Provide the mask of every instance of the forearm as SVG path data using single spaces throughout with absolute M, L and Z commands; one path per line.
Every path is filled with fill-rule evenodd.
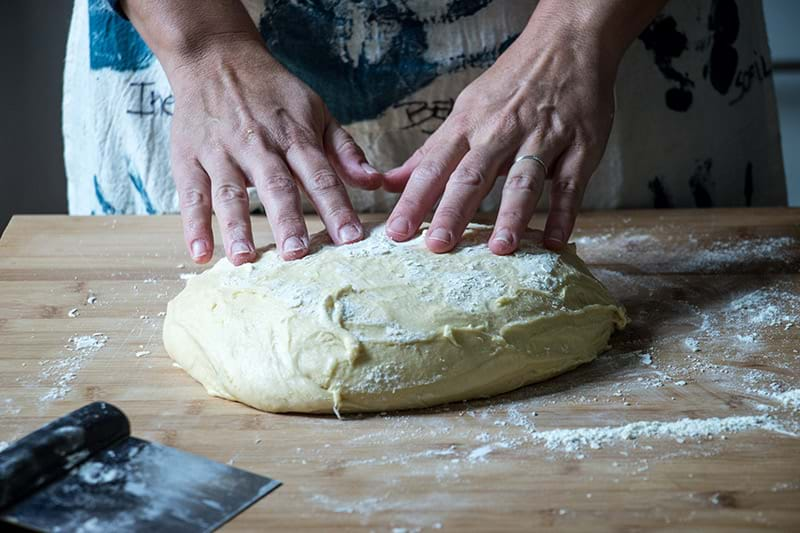
M 167 2 L 155 0 L 122 0 L 120 5 L 140 35 L 158 58 L 168 75 L 186 64 L 192 63 L 204 55 L 218 43 L 234 43 L 240 41 L 252 42 L 263 47 L 263 42 L 257 29 L 239 0 L 171 0 Z

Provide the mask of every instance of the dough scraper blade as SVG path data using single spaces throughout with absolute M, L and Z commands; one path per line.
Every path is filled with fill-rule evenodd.
M 21 439 L 0 453 L 0 521 L 36 531 L 167 531 L 174 532 L 214 530 L 278 487 L 280 482 L 176 449 L 130 436 L 130 424 L 123 412 L 106 402 L 96 402 L 80 408 Z

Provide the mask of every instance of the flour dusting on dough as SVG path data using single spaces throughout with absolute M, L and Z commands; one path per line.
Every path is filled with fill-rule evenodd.
M 170 355 L 213 394 L 237 400 L 268 411 L 348 412 L 420 407 L 501 393 L 560 374 L 591 360 L 607 347 L 610 334 L 627 323 L 626 314 L 571 250 L 558 254 L 544 249 L 538 241 L 525 239 L 519 251 L 510 256 L 496 256 L 487 247 L 490 226 L 471 225 L 452 254 L 434 254 L 425 247 L 423 235 L 399 244 L 386 237 L 384 225 L 372 225 L 362 242 L 334 247 L 323 232 L 311 237 L 311 255 L 287 263 L 269 246 L 257 262 L 236 267 L 223 259 L 213 268 L 188 281 L 186 289 L 170 303 L 164 327 L 164 341 Z

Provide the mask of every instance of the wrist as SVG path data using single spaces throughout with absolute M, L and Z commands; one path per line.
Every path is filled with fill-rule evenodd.
M 206 37 L 193 42 L 186 42 L 165 54 L 168 58 L 162 62 L 169 81 L 176 93 L 183 92 L 184 88 L 190 89 L 196 85 L 198 80 L 206 79 L 210 76 L 217 76 L 239 65 L 245 65 L 249 68 L 256 68 L 260 71 L 275 69 L 280 65 L 269 54 L 262 40 L 243 34 L 229 34 L 225 33 Z
M 585 0 L 541 0 L 523 34 L 539 35 L 541 43 L 541 34 L 549 35 L 560 46 L 567 46 L 575 50 L 577 54 L 593 59 L 603 71 L 615 74 L 618 66 L 627 49 L 630 45 L 664 5 L 667 0 L 607 0 L 603 1 Z
M 239 0 L 172 0 L 168 2 L 154 2 L 146 0 L 120 0 L 120 5 L 142 37 L 158 58 L 169 78 L 182 70 L 188 70 L 209 58 L 221 57 L 230 49 L 260 49 L 262 54 L 266 54 L 266 49 L 258 30 Z

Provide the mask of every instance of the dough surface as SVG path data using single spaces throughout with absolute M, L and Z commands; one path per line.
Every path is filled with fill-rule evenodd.
M 224 258 L 211 269 L 189 280 L 185 289 L 169 304 L 164 326 L 164 343 L 171 357 L 214 396 L 236 400 L 262 410 L 277 412 L 355 412 L 414 408 L 499 394 L 558 375 L 593 359 L 607 347 L 611 333 L 627 324 L 626 314 L 570 247 L 560 255 L 546 250 L 535 240 L 525 241 L 517 254 L 502 257 L 491 254 L 486 243 L 492 227 L 472 224 L 454 253 L 435 255 L 426 249 L 421 235 L 406 243 L 395 243 L 386 237 L 383 225 L 367 226 L 368 238 L 359 243 L 335 247 L 321 232 L 311 237 L 312 254 L 298 261 L 284 262 L 270 245 L 256 263 L 234 267 Z

